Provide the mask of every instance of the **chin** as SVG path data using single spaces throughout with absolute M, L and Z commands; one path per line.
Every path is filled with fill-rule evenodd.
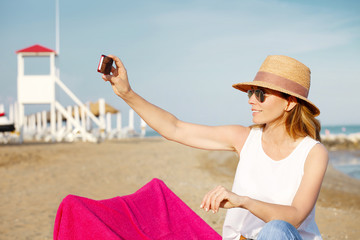
M 265 124 L 265 122 L 255 118 L 253 118 L 252 121 L 254 124 Z

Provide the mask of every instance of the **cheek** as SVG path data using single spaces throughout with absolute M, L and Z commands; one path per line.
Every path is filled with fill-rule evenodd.
M 281 117 L 284 113 L 285 112 L 283 108 L 278 108 L 273 111 L 274 118 L 276 118 Z
M 286 106 L 287 106 L 288 102 L 286 99 L 273 95 L 270 97 L 269 98 L 268 105 L 271 105 L 280 109 L 285 110 Z
M 287 106 L 287 101 L 281 98 L 277 97 L 273 97 L 271 100 L 270 98 L 268 102 L 266 102 L 266 106 L 267 114 L 271 115 L 275 118 L 282 116 L 284 114 L 286 106 Z

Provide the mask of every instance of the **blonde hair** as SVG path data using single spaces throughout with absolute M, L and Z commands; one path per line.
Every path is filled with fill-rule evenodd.
M 295 139 L 299 137 L 304 137 L 309 136 L 317 141 L 321 141 L 320 133 L 321 127 L 319 120 L 317 120 L 311 110 L 306 105 L 299 101 L 297 105 L 290 111 L 284 114 L 286 130 L 291 137 Z
M 283 118 L 287 133 L 294 139 L 296 139 L 300 137 L 304 137 L 308 136 L 318 141 L 321 141 L 320 133 L 321 127 L 320 121 L 316 119 L 312 111 L 302 101 L 298 99 L 298 102 L 294 108 L 290 112 L 285 112 Z M 257 125 L 252 125 L 251 128 L 255 127 L 259 127 L 264 128 L 266 124 L 259 124 Z

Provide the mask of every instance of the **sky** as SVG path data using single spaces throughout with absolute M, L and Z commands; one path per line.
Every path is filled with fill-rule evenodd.
M 210 125 L 238 124 L 251 125 L 251 110 L 246 94 L 232 88 L 233 83 L 252 81 L 267 55 L 286 55 L 301 61 L 311 69 L 312 75 L 309 99 L 321 109 L 319 119 L 323 125 L 360 124 L 360 13 L 360 1 L 336 1 L 246 0 L 197 0 L 167 1 L 163 0 L 143 1 L 125 1 L 119 0 L 85 1 L 59 0 L 60 12 L 60 49 L 56 61 L 61 80 L 82 102 L 97 101 L 100 97 L 123 113 L 123 119 L 127 118 L 129 107 L 113 93 L 109 83 L 104 82 L 96 70 L 101 54 L 113 54 L 121 58 L 127 70 L 131 86 L 136 92 L 152 103 L 165 109 L 184 121 Z M 37 44 L 56 50 L 55 17 L 55 0 L 15 0 L 0 2 L 0 103 L 5 104 L 5 109 L 17 100 L 17 59 L 15 51 Z M 49 72 L 46 60 L 36 58 L 25 61 L 25 74 L 43 74 Z M 57 86 L 56 98 L 63 106 L 74 105 L 73 101 Z M 26 114 L 50 108 L 46 105 L 25 105 Z

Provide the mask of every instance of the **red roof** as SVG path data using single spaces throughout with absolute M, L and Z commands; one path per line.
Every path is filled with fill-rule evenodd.
M 31 53 L 35 53 L 50 52 L 54 52 L 55 54 L 55 51 L 53 50 L 37 44 L 17 51 L 16 50 L 16 54 L 21 53 L 26 53 L 24 52 Z

